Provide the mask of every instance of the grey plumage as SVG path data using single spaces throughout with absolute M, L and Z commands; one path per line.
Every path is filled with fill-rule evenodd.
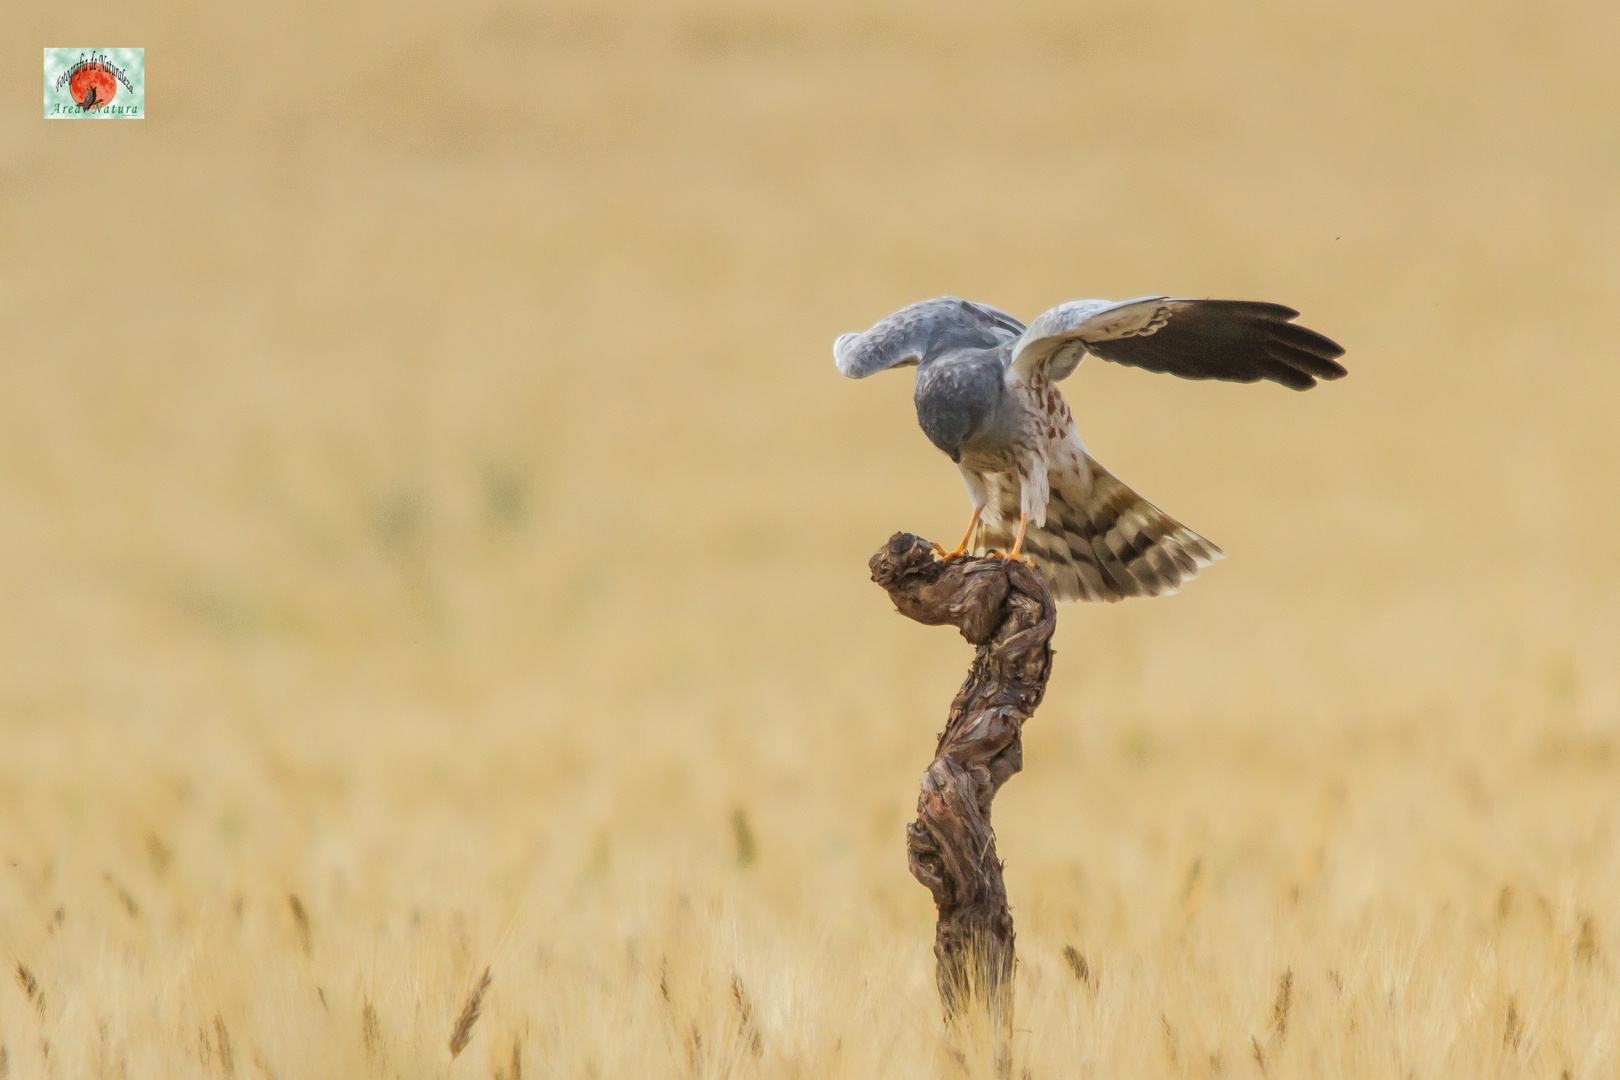
M 917 373 L 914 400 L 920 426 L 933 444 L 959 464 L 962 447 L 974 432 L 985 430 L 993 421 L 1006 396 L 1003 367 L 992 351 L 970 350 L 920 366 Z
M 859 379 L 892 367 L 916 365 L 951 352 L 991 348 L 1016 339 L 1025 330 L 1024 325 L 1006 313 L 992 307 L 952 297 L 943 297 L 910 304 L 874 324 L 867 332 L 842 334 L 834 344 L 835 363 L 842 374 Z
M 919 424 L 932 442 L 958 464 L 975 508 L 969 531 L 958 551 L 1023 553 L 1042 570 L 1058 599 L 1094 601 L 1173 593 L 1223 553 L 1215 545 L 1164 514 L 1114 477 L 1087 453 L 1056 383 L 1071 374 L 1088 352 L 1119 363 L 1191 378 L 1250 382 L 1267 379 L 1298 390 L 1345 375 L 1338 344 L 1291 321 L 1299 313 L 1275 303 L 1146 297 L 1128 301 L 1078 300 L 1051 308 L 1026 328 L 1014 317 L 987 305 L 946 297 L 914 303 L 882 319 L 865 333 L 840 335 L 833 348 L 837 368 L 856 379 L 893 367 L 917 366 L 915 401 Z

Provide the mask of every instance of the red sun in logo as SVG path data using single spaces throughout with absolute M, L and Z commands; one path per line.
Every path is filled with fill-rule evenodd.
M 69 84 L 70 93 L 74 101 L 85 111 L 95 110 L 111 102 L 117 91 L 117 82 L 112 73 L 101 64 L 92 62 L 82 67 L 72 75 Z

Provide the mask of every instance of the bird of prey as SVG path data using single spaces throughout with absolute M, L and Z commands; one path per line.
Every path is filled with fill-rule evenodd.
M 856 379 L 893 367 L 917 366 L 914 401 L 920 425 L 931 441 L 958 465 L 974 505 L 962 543 L 943 557 L 1004 553 L 1037 566 L 1057 599 L 1093 602 L 1172 594 L 1223 554 L 1214 544 L 1174 520 L 1131 490 L 1089 455 L 1056 384 L 1074 371 L 1087 353 L 1118 363 L 1186 378 L 1250 382 L 1266 379 L 1300 391 L 1346 374 L 1339 344 L 1292 321 L 1299 313 L 1282 305 L 1251 301 L 1180 299 L 1156 296 L 1117 302 L 1098 299 L 1073 300 L 1042 313 L 1028 327 L 995 307 L 951 297 L 920 301 L 884 317 L 864 333 L 843 333 L 832 349 L 839 372 Z
M 81 111 L 87 111 L 92 110 L 97 105 L 97 94 L 96 87 L 91 86 L 80 103 Z

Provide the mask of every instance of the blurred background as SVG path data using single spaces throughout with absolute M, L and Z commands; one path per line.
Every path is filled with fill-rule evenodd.
M 931 1024 L 931 904 L 906 872 L 902 827 L 970 648 L 892 615 L 865 561 L 898 528 L 954 543 L 970 508 L 955 470 L 916 428 L 907 371 L 850 383 L 833 370 L 830 342 L 912 300 L 952 292 L 1031 317 L 1063 299 L 1159 293 L 1278 300 L 1348 348 L 1349 379 L 1309 392 L 1180 381 L 1092 361 L 1062 386 L 1092 452 L 1127 483 L 1229 553 L 1177 598 L 1061 610 L 1053 682 L 996 814 L 1026 970 L 1060 976 L 1063 944 L 1152 976 L 1115 982 L 1114 1025 L 1143 1023 L 1155 1062 L 1181 1007 L 1210 1010 L 1178 1037 L 1243 1064 L 1285 964 L 1309 990 L 1359 956 L 1370 996 L 1384 967 L 1368 940 L 1452 940 L 1433 955 L 1501 1048 L 1504 1001 L 1543 1033 L 1532 1071 L 1599 1063 L 1611 975 L 1580 990 L 1546 973 L 1620 937 L 1616 882 L 1620 717 L 1619 431 L 1620 9 L 1609 3 L 1089 5 L 623 3 L 474 3 L 8 7 L 0 167 L 0 949 L 47 975 L 55 1023 L 162 1061 L 224 994 L 273 1065 L 301 997 L 298 954 L 331 965 L 320 999 L 427 1001 L 445 1017 L 490 957 L 622 955 L 684 897 L 719 904 L 708 932 L 756 983 L 773 1055 L 801 1019 L 782 988 L 810 968 L 848 1002 L 862 957 L 889 948 L 905 1014 Z M 46 123 L 35 116 L 34 47 L 80 41 L 146 48 L 148 119 L 133 123 Z M 1520 983 L 1472 967 L 1516 897 L 1541 899 Z M 560 1001 L 647 992 L 645 948 L 621 987 L 548 979 Z M 512 993 L 496 1006 L 546 1060 L 545 1019 Z M 316 1063 L 362 1052 L 354 1025 L 306 1041 Z M 1121 1029 L 1079 1022 L 1093 1062 L 1117 1060 Z M 19 1047 L 34 1013 L 6 989 L 0 1035 Z M 444 977 L 381 975 L 438 948 Z M 243 970 L 288 972 L 272 1011 Z

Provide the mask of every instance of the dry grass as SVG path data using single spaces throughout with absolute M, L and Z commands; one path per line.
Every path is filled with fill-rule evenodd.
M 1020 939 L 1016 1065 L 1034 1076 L 1613 1076 L 1620 1058 L 1620 569 L 1616 569 L 1620 112 L 1615 5 L 1029 6 L 1014 18 L 974 6 L 754 7 L 708 5 L 264 5 L 247 14 L 163 4 L 97 32 L 150 50 L 148 121 L 47 124 L 32 117 L 33 53 L 13 50 L 0 137 L 0 951 L 0 1075 L 26 1077 L 910 1077 L 946 1071 L 932 983 L 930 903 L 905 871 L 903 824 L 967 648 L 888 614 L 863 564 L 895 527 L 953 540 L 967 509 L 954 472 L 915 429 L 904 376 L 848 384 L 832 371 L 829 342 L 911 299 L 954 291 L 1030 316 L 1066 297 L 1170 292 L 1279 299 L 1349 346 L 1350 380 L 1309 393 L 1184 383 L 1090 363 L 1067 386 L 1098 458 L 1231 556 L 1177 599 L 1063 611 L 1053 685 L 996 814 Z M 40 9 L 7 6 L 3 39 L 35 45 L 86 36 Z M 485 968 L 492 978 L 460 1055 L 448 1043 Z

